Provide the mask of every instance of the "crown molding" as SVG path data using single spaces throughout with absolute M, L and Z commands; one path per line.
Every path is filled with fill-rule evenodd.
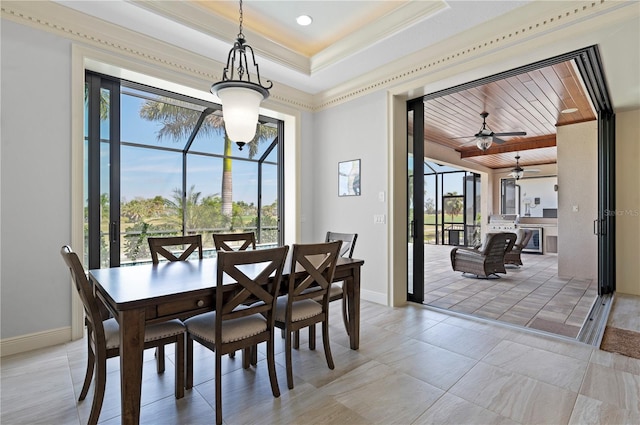
M 220 80 L 224 64 L 193 52 L 178 48 L 170 44 L 95 18 L 53 2 L 2 1 L 0 8 L 2 18 L 51 33 L 92 49 L 96 49 L 96 56 L 100 56 L 100 52 L 104 51 L 125 57 L 133 61 L 143 63 L 146 69 L 160 68 L 171 72 L 179 77 L 180 81 L 188 81 L 190 87 L 209 93 L 210 83 Z M 267 105 L 276 106 L 280 104 L 285 106 L 309 111 L 312 107 L 312 95 L 278 82 L 271 91 Z
M 398 87 L 405 87 L 416 97 L 420 95 L 420 90 L 414 88 L 426 79 L 451 75 L 463 69 L 487 64 L 496 57 L 504 58 L 512 47 L 528 48 L 531 41 L 553 43 L 569 36 L 587 35 L 601 28 L 636 17 L 640 14 L 636 1 L 601 0 L 597 2 L 590 1 L 560 2 L 535 1 L 485 24 L 367 73 L 346 83 L 315 95 L 303 92 L 276 81 L 267 105 L 280 105 L 308 111 L 317 111 L 335 106 L 361 96 L 383 89 L 398 91 Z M 220 80 L 221 75 L 210 70 L 222 70 L 223 64 L 206 57 L 83 14 L 53 2 L 4 1 L 0 4 L 3 18 L 44 30 L 93 48 L 112 52 L 154 66 L 169 69 L 182 77 L 189 76 L 198 89 L 208 92 L 210 82 Z M 177 2 L 158 2 L 166 6 Z
M 538 39 L 544 39 L 547 44 L 562 40 L 570 36 L 590 34 L 602 27 L 609 26 L 613 23 L 631 19 L 640 15 L 640 9 L 634 1 L 601 0 L 597 2 L 589 1 L 559 2 L 535 1 L 500 17 L 365 74 L 344 84 L 315 95 L 313 109 L 317 111 L 332 107 L 375 91 L 386 89 L 397 91 L 399 86 L 410 92 L 412 97 L 423 95 L 419 90 L 414 90 L 420 79 L 431 78 L 442 78 L 463 72 L 462 70 L 483 65 L 501 55 L 507 55 L 510 49 Z M 538 59 L 532 58 L 530 63 L 547 57 Z

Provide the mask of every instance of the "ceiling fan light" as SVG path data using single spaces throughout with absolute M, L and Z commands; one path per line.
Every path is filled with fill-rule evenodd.
M 492 145 L 492 141 L 491 138 L 484 138 L 480 137 L 482 138 L 477 138 L 476 142 L 476 146 L 481 150 L 484 152 L 485 151 Z

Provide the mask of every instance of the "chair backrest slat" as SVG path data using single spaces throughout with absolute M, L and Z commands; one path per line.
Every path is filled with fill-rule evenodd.
M 340 233 L 328 231 L 326 235 L 325 243 L 326 242 L 341 241 L 342 243 L 339 254 L 340 257 L 352 258 L 358 234 L 356 233 Z
M 484 255 L 491 258 L 504 258 L 506 252 L 510 251 L 514 244 L 517 236 L 513 233 L 496 233 L 487 235 L 488 238 L 486 246 L 484 251 Z
M 216 302 L 216 321 L 223 321 L 254 314 L 267 312 L 270 316 L 280 288 L 282 272 L 288 251 L 288 246 L 261 250 L 229 251 L 222 251 L 218 252 L 217 269 Z M 229 281 L 237 282 L 238 285 L 228 285 Z
M 521 250 L 525 248 L 529 242 L 533 234 L 533 231 L 529 229 L 524 229 L 524 235 L 521 241 L 517 244 L 517 249 Z
M 160 255 L 170 261 L 186 261 L 197 248 L 199 260 L 203 258 L 202 243 L 202 238 L 200 234 L 194 235 L 167 237 L 149 237 L 148 242 L 153 264 L 158 264 Z M 178 246 L 182 246 L 183 250 L 178 258 L 177 256 L 166 248 L 168 247 L 175 247 Z
M 294 244 L 291 262 L 291 271 L 288 286 L 288 302 L 291 303 L 305 299 L 314 298 L 319 296 L 323 296 L 323 302 L 328 302 L 327 294 L 332 281 L 340 248 L 343 243 L 339 240 L 335 241 L 315 244 Z M 304 276 L 301 278 L 296 275 L 301 271 L 305 271 Z
M 214 233 L 213 237 L 215 249 L 218 251 L 243 251 L 250 248 L 254 250 L 256 249 L 256 245 L 255 234 L 252 232 L 243 232 L 239 233 Z

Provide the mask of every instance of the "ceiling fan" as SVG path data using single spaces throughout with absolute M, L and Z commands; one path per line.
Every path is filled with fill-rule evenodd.
M 486 123 L 486 119 L 489 113 L 485 111 L 480 114 L 483 119 L 482 127 L 480 129 L 475 135 L 471 136 L 463 136 L 467 138 L 473 137 L 476 139 L 472 142 L 475 142 L 478 148 L 484 152 L 491 146 L 493 142 L 500 144 L 505 143 L 505 141 L 499 138 L 502 136 L 525 136 L 526 132 L 521 131 L 517 132 L 507 132 L 495 133 L 488 127 Z
M 528 172 L 539 172 L 539 170 L 535 169 L 526 169 L 526 170 L 521 167 L 519 163 L 520 156 L 516 154 L 515 158 L 516 160 L 516 164 L 514 168 L 510 171 L 509 175 L 517 180 L 518 180 L 524 176 L 525 171 Z

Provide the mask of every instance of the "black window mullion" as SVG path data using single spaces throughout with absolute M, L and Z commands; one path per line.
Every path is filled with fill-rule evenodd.
M 120 86 L 117 81 L 109 80 L 104 83 L 110 92 L 110 105 L 109 109 L 110 115 L 110 145 L 109 149 L 110 153 L 109 171 L 110 205 L 110 233 L 109 237 L 110 245 L 110 267 L 120 267 L 120 214 L 121 210 L 120 205 L 120 159 L 121 155 L 120 140 Z
M 277 126 L 278 130 L 277 134 L 278 148 L 278 163 L 277 172 L 278 176 L 277 195 L 278 202 L 277 203 L 278 219 L 277 223 L 278 231 L 278 245 L 284 245 L 284 219 L 285 205 L 284 174 L 284 161 L 285 157 L 284 146 L 284 121 L 277 121 Z
M 187 171 L 187 151 L 185 150 L 182 154 L 182 194 L 181 198 L 182 206 L 182 235 L 186 235 L 187 225 Z
M 88 141 L 87 145 L 88 177 L 87 187 L 88 193 L 88 200 L 87 204 L 88 214 L 87 220 L 88 222 L 87 248 L 88 252 L 88 268 L 93 269 L 100 268 L 100 163 L 100 102 L 101 96 L 100 78 L 92 74 L 87 74 L 86 79 L 86 83 L 88 87 L 87 93 L 88 111 Z
M 424 145 L 424 103 L 421 99 L 418 101 L 411 101 L 407 103 L 407 111 L 413 111 L 413 171 L 414 175 L 413 190 L 413 194 L 407 194 L 408 200 L 412 195 L 414 208 L 413 221 L 414 236 L 413 243 L 413 293 L 407 292 L 407 300 L 415 302 L 422 303 L 424 299 L 424 213 L 424 181 L 425 169 L 424 160 L 425 156 Z M 406 206 L 408 211 L 409 205 Z

